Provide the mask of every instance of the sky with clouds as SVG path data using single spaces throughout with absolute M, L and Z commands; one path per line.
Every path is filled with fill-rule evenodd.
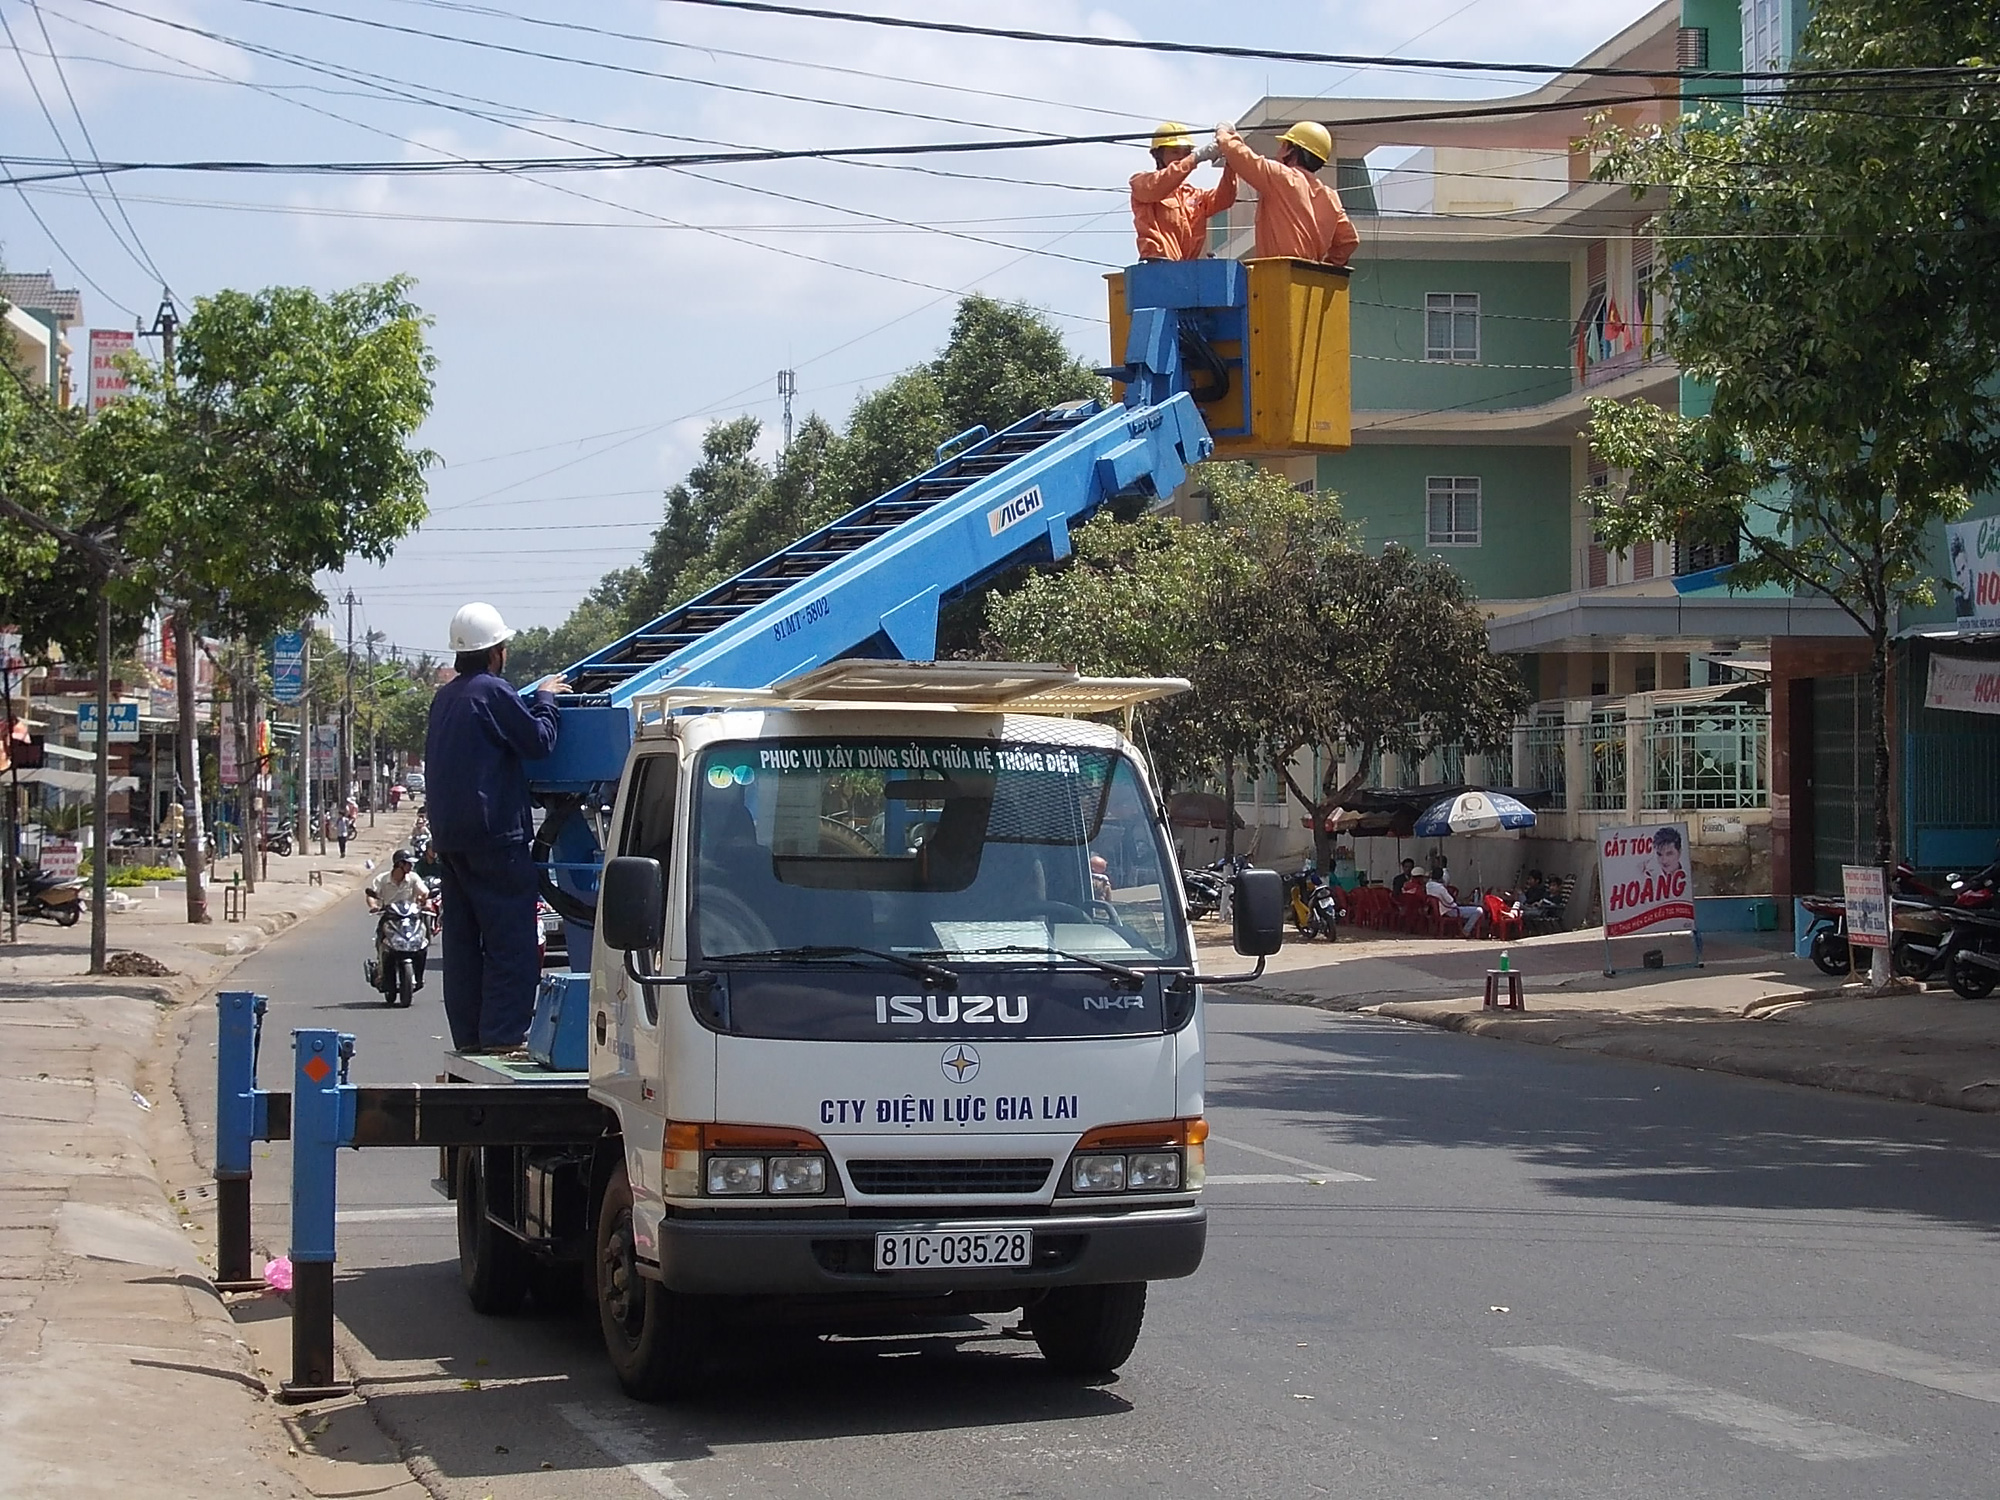
M 603 571 L 633 562 L 711 419 L 750 413 L 776 444 L 778 370 L 797 371 L 796 410 L 843 420 L 858 394 L 936 352 L 959 294 L 974 290 L 1044 308 L 1080 356 L 1105 361 L 1102 276 L 1132 253 L 1123 179 L 1144 164 L 1137 147 L 1108 145 L 886 162 L 820 161 L 552 176 L 344 177 L 140 172 L 117 177 L 116 197 L 60 182 L 0 193 L 0 262 L 80 287 L 90 327 L 150 325 L 163 276 L 183 306 L 216 288 L 300 284 L 325 289 L 405 272 L 415 278 L 438 360 L 430 521 L 388 563 L 321 580 L 330 594 L 353 586 L 362 623 L 409 650 L 439 650 L 455 606 L 482 596 L 516 625 L 556 624 Z M 746 147 L 787 149 L 1142 131 L 1164 115 L 1204 124 L 1240 115 L 1266 94 L 1455 97 L 1512 93 L 1531 81 L 1154 55 L 947 36 L 632 0 L 0 0 L 0 115 L 12 155 L 130 160 L 417 161 Z M 1569 63 L 1653 7 L 1640 0 L 1238 0 L 1225 4 L 856 0 L 845 8 L 1012 27 L 1347 53 Z

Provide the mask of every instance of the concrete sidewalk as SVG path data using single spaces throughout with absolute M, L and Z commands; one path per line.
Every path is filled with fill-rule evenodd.
M 1260 980 L 1232 992 L 1631 1059 L 1718 1071 L 1985 1113 L 2000 1112 L 2000 1001 L 1965 1001 L 1941 986 L 1869 997 L 1858 984 L 1839 985 L 1793 954 L 1781 935 L 1727 934 L 1707 938 L 1702 969 L 1640 969 L 1642 950 L 1659 948 L 1669 963 L 1692 956 L 1687 937 L 1620 939 L 1613 946 L 1618 975 L 1607 979 L 1601 928 L 1498 943 L 1345 931 L 1337 943 L 1290 938 Z M 1484 981 L 1504 945 L 1524 980 L 1526 1012 L 1482 1009 Z M 1203 969 L 1242 968 L 1218 923 L 1202 923 Z
M 22 924 L 20 943 L 0 945 L 0 1496 L 185 1496 L 204 1500 L 307 1495 L 287 1431 L 272 1419 L 264 1374 L 211 1286 L 214 1221 L 207 1173 L 195 1160 L 187 1115 L 207 1121 L 214 1101 L 175 1097 L 173 1063 L 194 1016 L 237 961 L 292 925 L 353 895 L 371 859 L 379 860 L 410 832 L 414 815 L 406 809 L 362 830 L 345 857 L 273 857 L 242 922 L 224 923 L 220 886 L 211 887 L 212 925 L 189 925 L 178 881 L 109 913 L 110 950 L 143 955 L 168 972 L 148 979 L 88 976 L 89 925 L 62 930 L 45 921 Z

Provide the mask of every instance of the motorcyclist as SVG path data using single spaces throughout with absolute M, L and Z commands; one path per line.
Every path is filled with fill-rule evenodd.
M 410 904 L 423 908 L 429 897 L 429 887 L 414 871 L 414 853 L 409 848 L 398 848 L 393 854 L 389 868 L 376 874 L 364 887 L 363 894 L 370 913 L 379 913 L 393 905 Z M 376 957 L 378 965 L 382 962 L 381 925 L 378 921 L 376 936 Z

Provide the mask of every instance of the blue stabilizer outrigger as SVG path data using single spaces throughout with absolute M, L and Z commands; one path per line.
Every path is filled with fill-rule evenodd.
M 290 1095 L 260 1090 L 256 1084 L 257 1061 L 267 998 L 250 992 L 218 993 L 217 1119 L 214 1178 L 218 1206 L 217 1289 L 224 1292 L 261 1290 L 264 1282 L 252 1276 L 250 1213 L 253 1145 L 258 1142 L 290 1139 Z

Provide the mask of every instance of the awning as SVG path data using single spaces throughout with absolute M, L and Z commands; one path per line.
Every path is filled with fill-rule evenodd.
M 96 785 L 95 773 L 44 768 L 18 772 L 19 782 L 52 787 L 60 791 L 83 794 L 94 794 Z M 107 790 L 112 794 L 136 790 L 139 785 L 138 778 L 128 775 L 110 777 Z
M 1472 790 L 1488 791 L 1513 798 L 1533 808 L 1547 804 L 1551 794 L 1546 790 L 1533 788 L 1476 788 L 1464 783 L 1445 783 L 1422 787 L 1357 789 L 1342 799 L 1342 811 L 1329 821 L 1330 831 L 1361 837 L 1382 836 L 1402 839 L 1412 837 L 1413 824 L 1424 811 L 1439 802 Z

